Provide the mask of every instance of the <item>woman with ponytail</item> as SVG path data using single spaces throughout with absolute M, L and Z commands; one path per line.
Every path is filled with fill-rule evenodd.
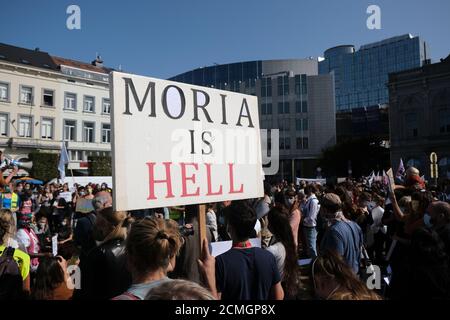
M 116 300 L 143 300 L 151 289 L 156 287 L 161 284 L 171 280 L 167 277 L 167 273 L 174 269 L 176 257 L 180 249 L 182 243 L 182 239 L 178 230 L 178 224 L 172 220 L 166 220 L 155 217 L 148 217 L 134 223 L 131 227 L 126 243 L 127 264 L 132 276 L 132 285 L 122 294 L 113 299 Z

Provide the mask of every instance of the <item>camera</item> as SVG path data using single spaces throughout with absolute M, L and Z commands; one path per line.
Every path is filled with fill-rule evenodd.
M 185 237 L 189 236 L 194 235 L 194 229 L 192 225 L 181 225 L 183 226 L 179 226 L 179 231 L 181 235 L 181 236 Z

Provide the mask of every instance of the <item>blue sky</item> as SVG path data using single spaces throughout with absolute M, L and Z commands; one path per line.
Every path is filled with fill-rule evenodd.
M 1 0 L 0 21 L 0 42 L 31 48 L 37 47 L 54 55 L 85 61 L 93 60 L 97 52 L 101 54 L 106 65 L 117 69 L 119 65 L 128 72 L 162 78 L 167 78 L 191 69 L 208 65 L 250 60 L 265 59 L 300 58 L 323 55 L 325 49 L 342 44 L 353 44 L 357 46 L 400 34 L 411 33 L 423 37 L 429 44 L 432 59 L 436 61 L 450 54 L 450 20 L 448 16 L 450 9 L 450 1 L 446 0 L 370 0 L 199 0 L 106 1 L 25 0 L 21 1 Z M 66 9 L 72 3 L 81 7 L 81 30 L 67 30 L 66 25 Z M 367 15 L 366 10 L 371 3 L 381 7 L 381 30 L 369 30 L 366 26 Z

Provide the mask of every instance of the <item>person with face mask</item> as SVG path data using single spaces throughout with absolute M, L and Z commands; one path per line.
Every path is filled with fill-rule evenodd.
M 356 223 L 345 218 L 342 212 L 342 203 L 339 197 L 333 193 L 327 193 L 322 197 L 321 202 L 320 213 L 321 217 L 325 222 L 328 227 L 326 229 L 321 244 L 321 252 L 329 251 L 333 251 L 342 257 L 355 274 L 359 272 L 360 258 L 363 245 L 363 234 L 361 229 Z
M 40 211 L 37 215 L 36 213 L 35 219 L 36 223 L 32 226 L 34 231 L 36 235 L 39 239 L 40 247 L 45 248 L 51 246 L 51 234 L 50 229 L 48 223 L 47 217 Z
M 342 257 L 334 251 L 327 250 L 323 252 L 315 259 L 311 265 L 311 277 L 313 284 L 314 293 L 317 299 L 322 300 L 382 300 L 375 292 L 368 289 L 367 285 L 360 280 Z

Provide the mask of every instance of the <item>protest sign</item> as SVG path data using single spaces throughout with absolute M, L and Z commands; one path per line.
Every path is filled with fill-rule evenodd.
M 215 257 L 231 249 L 232 247 L 232 241 L 220 241 L 218 242 L 214 242 L 210 243 L 211 247 L 211 255 Z M 261 247 L 261 239 L 259 238 L 253 238 L 248 240 L 251 242 L 252 247 Z
M 87 199 L 81 198 L 77 200 L 76 204 L 76 208 L 75 212 L 84 213 L 88 213 L 94 211 L 94 209 L 92 199 Z
M 53 256 L 57 256 L 58 254 L 58 236 L 57 234 L 51 238 L 52 240 L 52 252 Z
M 392 168 L 386 172 L 387 177 L 389 181 L 388 182 L 388 187 L 390 192 L 393 192 L 395 189 L 395 182 L 393 174 Z
M 112 72 L 110 79 L 110 95 L 112 99 L 112 139 L 114 199 L 115 210 L 130 210 L 253 198 L 263 196 L 263 179 L 257 98 L 253 96 L 117 72 Z
M 72 200 L 72 193 L 70 192 L 60 192 L 58 196 L 59 198 L 63 198 L 67 203 L 70 203 Z

